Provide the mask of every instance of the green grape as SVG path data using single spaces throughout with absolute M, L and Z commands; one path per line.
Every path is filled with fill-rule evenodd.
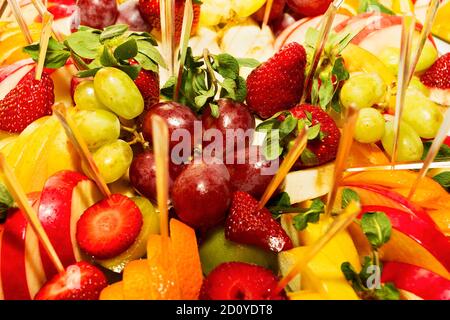
M 74 94 L 74 100 L 77 107 L 81 110 L 91 110 L 102 109 L 109 110 L 98 98 L 95 93 L 94 85 L 93 81 L 87 80 L 77 85 Z
M 386 47 L 381 50 L 381 51 L 378 56 L 381 61 L 394 73 L 392 74 L 397 74 L 398 72 L 400 49 L 396 47 Z
M 89 149 L 94 150 L 105 144 L 112 142 L 118 139 L 120 134 L 120 122 L 116 115 L 108 111 L 99 109 L 97 110 L 79 110 L 74 117 L 78 129 Z
M 379 141 L 383 136 L 385 128 L 385 121 L 383 117 L 379 111 L 373 108 L 365 108 L 360 110 L 357 121 L 356 122 L 354 135 L 354 139 L 362 143 L 373 143 Z
M 402 119 L 410 125 L 418 134 L 421 138 L 430 139 L 435 137 L 443 121 L 443 116 L 437 105 L 423 95 L 412 92 L 408 92 L 405 98 L 405 105 Z
M 429 40 L 425 44 L 416 67 L 415 72 L 421 72 L 426 70 L 431 67 L 438 57 L 438 52 L 434 46 L 433 46 Z M 412 51 L 413 52 L 415 52 L 418 42 L 418 37 L 413 46 Z
M 352 75 L 349 80 L 346 81 L 343 86 L 340 93 L 340 100 L 343 106 L 346 107 L 353 105 L 359 109 L 370 107 L 382 101 L 386 95 L 387 89 L 386 85 L 380 76 L 375 73 L 361 73 Z
M 131 163 L 133 157 L 133 153 L 131 148 L 125 141 L 121 140 L 117 140 L 113 142 L 104 145 L 94 152 L 93 158 L 98 168 L 100 173 L 107 183 L 111 183 L 117 180 L 123 176 L 127 171 Z
M 421 159 L 423 152 L 423 145 L 421 140 L 419 136 L 410 125 L 405 122 L 401 122 L 397 153 L 396 161 L 402 162 L 417 161 Z M 394 127 L 393 122 L 388 121 L 385 125 L 385 132 L 382 138 L 382 144 L 387 153 L 391 156 L 392 154 L 394 139 Z
M 106 67 L 99 70 L 94 78 L 94 82 L 95 92 L 100 101 L 115 113 L 125 119 L 130 120 L 140 115 L 144 109 L 144 100 L 139 90 L 131 78 L 124 72 L 118 69 L 110 67 Z
M 411 80 L 407 90 L 409 91 L 407 92 L 414 92 L 419 93 L 425 96 L 425 97 L 429 97 L 430 93 L 430 90 L 422 83 L 418 77 L 414 76 Z

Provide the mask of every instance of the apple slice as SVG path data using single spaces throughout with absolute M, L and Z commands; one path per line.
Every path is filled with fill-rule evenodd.
M 383 270 L 381 278 L 382 282 L 393 282 L 397 288 L 426 300 L 450 300 L 450 280 L 447 279 L 429 270 L 416 266 L 410 264 L 394 262 L 388 262 L 383 265 Z
M 78 261 L 80 261 L 82 256 L 75 239 L 76 227 L 76 223 L 83 212 L 94 203 L 101 199 L 101 195 L 93 183 L 85 176 L 79 173 L 70 171 L 61 171 L 50 177 L 47 181 L 42 192 L 40 202 L 38 214 L 42 224 L 50 239 L 61 261 L 65 267 Z M 40 246 L 40 250 L 46 275 L 48 279 L 57 272 L 42 246 Z
M 429 223 L 406 211 L 379 205 L 363 206 L 361 214 L 368 212 L 384 212 L 390 220 L 392 225 L 392 231 L 391 238 L 380 250 L 380 256 L 383 261 L 392 261 L 412 264 L 427 269 L 436 273 L 447 279 L 450 279 L 450 242 L 434 225 Z M 359 226 L 353 225 L 349 229 L 360 254 L 361 255 L 367 255 L 370 251 L 370 247 L 366 238 L 363 234 Z
M 31 59 L 27 59 L 21 60 L 13 64 L 9 65 L 5 67 L 0 68 L 0 83 L 6 78 L 13 73 L 19 69 L 26 65 L 34 64 L 34 61 L 30 58 Z
M 45 280 L 42 264 L 38 249 L 38 240 L 31 227 L 29 226 L 25 217 L 18 208 L 8 215 L 1 243 L 1 252 L 0 250 L 1 262 L 0 266 L 3 297 L 6 300 L 28 300 L 32 298 L 43 284 Z M 39 193 L 33 193 L 28 196 L 33 207 L 38 207 Z
M 34 64 L 30 64 L 20 67 L 12 72 L 7 76 L 0 82 L 0 100 L 3 100 L 8 93 L 13 89 L 16 87 L 16 86 L 25 75 L 34 68 Z

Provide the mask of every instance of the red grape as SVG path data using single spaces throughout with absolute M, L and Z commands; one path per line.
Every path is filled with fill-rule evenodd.
M 283 15 L 284 7 L 285 9 L 286 0 L 274 0 L 272 6 L 271 11 L 269 17 L 269 22 L 275 20 L 279 18 Z M 266 8 L 266 5 L 263 5 L 253 16 L 258 22 L 262 22 L 264 20 L 264 16 Z
M 193 111 L 187 106 L 174 102 L 163 102 L 152 105 L 143 118 L 142 128 L 143 134 L 145 139 L 150 142 L 152 141 L 152 133 L 151 116 L 156 115 L 161 117 L 167 122 L 169 131 L 169 137 L 176 140 L 173 134 L 176 130 L 185 129 L 190 134 L 191 142 L 191 147 L 193 148 L 195 144 L 194 139 L 194 124 L 197 119 Z M 181 141 L 173 141 L 170 139 L 169 147 L 171 149 Z
M 102 29 L 115 23 L 118 13 L 117 3 L 116 0 L 77 0 L 77 4 L 80 9 L 80 24 L 86 26 L 98 29 Z
M 277 164 L 276 160 L 270 161 L 266 160 L 260 152 L 260 148 L 253 146 L 245 148 L 245 161 L 239 160 L 241 156 L 238 152 L 234 154 L 234 162 L 226 165 L 230 174 L 230 177 L 233 191 L 243 191 L 248 193 L 254 197 L 257 198 L 261 197 L 276 171 L 278 167 L 274 166 Z
M 219 107 L 219 114 L 218 118 L 212 117 L 210 107 L 206 108 L 202 116 L 203 130 L 214 129 L 218 129 L 223 136 L 223 149 L 226 153 L 232 150 L 226 150 L 227 144 L 231 146 L 237 146 L 241 145 L 245 147 L 245 141 L 242 141 L 246 136 L 230 136 L 230 133 L 239 134 L 236 129 L 241 129 L 245 131 L 249 129 L 254 129 L 255 125 L 255 120 L 245 104 L 226 99 L 220 99 L 217 103 Z M 252 136 L 251 132 L 248 137 L 249 141 L 247 145 L 251 143 Z M 205 147 L 212 142 L 207 141 L 203 143 L 204 147 Z
M 130 30 L 137 31 L 149 31 L 151 28 L 149 24 L 144 20 L 140 13 L 139 8 L 139 0 L 129 0 L 119 5 L 118 10 L 118 15 L 116 23 L 118 24 L 120 23 L 129 25 Z
M 154 153 L 149 151 L 145 151 L 136 155 L 135 155 L 129 169 L 129 175 L 131 184 L 140 194 L 152 200 L 156 200 L 156 171 Z M 173 182 L 183 169 L 184 165 L 176 165 L 169 161 L 169 194 L 171 191 Z
M 299 14 L 303 16 L 317 16 L 323 14 L 328 8 L 332 1 L 333 0 L 286 0 L 289 7 L 294 11 Z
M 208 164 L 204 162 L 197 163 L 195 162 L 187 166 L 175 181 L 172 190 L 172 202 L 176 213 L 180 219 L 192 227 L 197 228 L 208 228 L 214 226 L 224 219 L 231 201 L 231 196 L 230 177 L 227 168 L 222 164 Z

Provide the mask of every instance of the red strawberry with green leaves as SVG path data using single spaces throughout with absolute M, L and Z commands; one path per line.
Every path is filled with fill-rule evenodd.
M 141 14 L 151 27 L 157 30 L 161 30 L 160 11 L 160 0 L 139 0 L 139 9 Z M 177 39 L 181 36 L 181 32 L 183 20 L 184 6 L 185 0 L 175 0 L 175 34 Z M 194 33 L 198 24 L 200 15 L 200 5 L 199 1 L 194 0 L 193 3 L 194 18 L 192 26 L 192 33 Z
M 255 245 L 267 250 L 275 252 L 280 252 L 284 250 L 290 250 L 293 246 L 292 241 L 277 221 L 273 219 L 272 215 L 269 210 L 265 208 L 258 210 L 258 201 L 246 192 L 238 191 L 233 194 L 231 206 L 225 225 L 225 235 L 228 240 L 244 244 Z
M 443 105 L 450 105 L 450 53 L 447 53 L 436 60 L 434 64 L 422 75 L 420 79 L 423 84 L 427 86 L 430 90 L 430 99 L 434 101 Z
M 278 278 L 269 270 L 259 266 L 241 262 L 229 262 L 218 265 L 204 280 L 200 295 L 200 300 L 285 300 L 284 291 L 276 295 L 273 293 L 278 283 Z
M 31 68 L 20 80 L 0 101 L 0 130 L 6 131 L 12 133 L 18 133 L 22 131 L 31 123 L 39 118 L 52 114 L 52 106 L 54 103 L 54 84 L 48 73 L 44 71 L 40 80 L 35 80 L 35 68 Z M 1 82 L 1 85 L 7 85 L 8 77 Z
M 340 137 L 340 132 L 334 120 L 323 110 L 320 107 L 307 104 L 301 104 L 289 110 L 290 114 L 297 119 L 301 120 L 303 124 L 309 127 L 307 147 L 294 166 L 295 168 L 317 166 L 335 159 L 338 149 Z
M 112 258 L 123 252 L 133 244 L 140 232 L 143 222 L 142 214 L 134 202 L 126 196 L 119 194 L 114 194 L 109 197 L 98 202 L 85 211 L 77 223 L 76 238 L 80 248 L 93 257 L 100 259 L 105 259 Z
M 300 44 L 293 42 L 285 46 L 269 60 L 262 64 L 251 72 L 247 79 L 247 103 L 250 109 L 263 119 L 267 119 L 279 111 L 286 110 L 292 107 L 300 101 L 304 84 L 305 77 L 306 55 L 305 49 Z
M 36 300 L 98 300 L 100 293 L 108 284 L 105 276 L 98 268 L 86 262 L 83 261 L 67 267 L 64 272 L 56 275 L 41 288 L 34 298 Z
M 159 74 L 155 72 L 149 70 L 141 69 L 137 77 L 134 81 L 144 99 L 145 105 L 145 109 L 147 110 L 154 104 L 159 102 L 160 93 L 159 78 Z

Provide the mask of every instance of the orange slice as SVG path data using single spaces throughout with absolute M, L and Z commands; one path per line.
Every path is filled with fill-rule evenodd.
M 150 300 L 153 298 L 152 289 L 152 275 L 148 266 L 147 260 L 136 260 L 128 263 L 124 270 L 123 275 L 123 295 L 125 300 Z
M 195 232 L 192 228 L 181 222 L 175 219 L 171 219 L 170 224 L 170 233 L 176 268 L 180 290 L 181 299 L 186 300 L 191 300 L 198 299 L 203 279 L 200 259 Z
M 349 155 L 348 164 L 349 167 L 370 166 L 375 165 L 379 165 L 388 164 L 389 160 L 381 149 L 377 145 L 373 144 L 367 144 L 361 143 L 354 141 L 352 145 L 351 151 Z
M 124 300 L 123 289 L 123 281 L 121 281 L 110 285 L 103 289 L 100 295 L 100 300 Z

